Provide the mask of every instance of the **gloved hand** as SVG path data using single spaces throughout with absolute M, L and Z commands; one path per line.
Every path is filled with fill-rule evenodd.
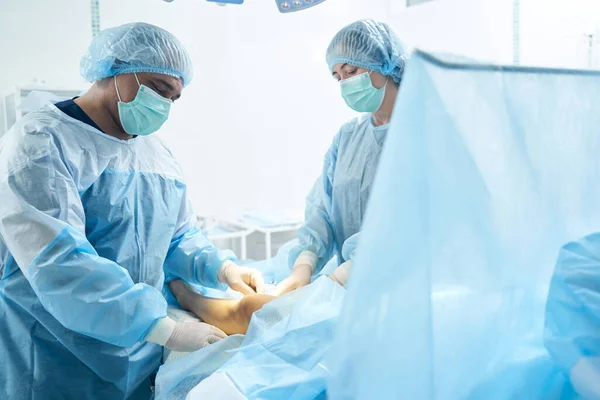
M 198 321 L 191 320 L 177 323 L 173 332 L 168 341 L 166 342 L 165 347 L 178 352 L 192 352 L 214 343 L 228 336 L 225 333 L 219 329 L 211 325 Z
M 227 337 L 225 333 L 219 329 L 211 325 L 195 320 L 190 320 L 182 322 L 176 322 L 169 317 L 165 317 L 157 322 L 155 326 L 146 337 L 146 341 L 153 342 L 175 351 L 182 352 L 192 352 L 200 349 Z
M 275 289 L 273 295 L 276 296 L 280 296 L 288 292 L 292 291 L 309 284 L 311 280 L 311 278 L 313 271 L 313 267 L 309 264 L 299 264 L 294 266 L 291 273 L 289 277 L 280 282 Z
M 350 269 L 352 265 L 352 261 L 348 261 L 337 267 L 335 271 L 331 274 L 329 276 L 331 279 L 342 286 L 345 286 L 348 280 L 349 272 L 350 274 Z
M 231 261 L 225 261 L 222 266 L 218 274 L 218 280 L 223 283 L 225 283 L 231 288 L 245 295 L 254 294 L 264 294 L 264 280 L 261 272 L 257 269 L 239 266 Z

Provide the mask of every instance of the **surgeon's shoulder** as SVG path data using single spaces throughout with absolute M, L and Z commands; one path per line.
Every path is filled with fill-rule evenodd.
M 600 233 L 595 232 L 576 241 L 570 242 L 564 245 L 560 250 L 557 265 L 558 269 L 568 269 L 577 268 L 582 265 L 588 266 L 588 265 L 600 263 Z
M 2 139 L 1 152 L 4 157 L 17 158 L 22 161 L 29 159 L 34 159 L 52 153 L 59 151 L 55 138 L 56 128 L 59 122 L 49 113 L 39 109 L 24 116 L 10 129 Z
M 139 138 L 144 141 L 145 145 L 157 152 L 163 152 L 171 156 L 174 156 L 171 149 L 167 142 L 156 134 L 153 134 Z
M 339 138 L 351 136 L 360 131 L 366 127 L 370 124 L 370 114 L 363 114 L 350 120 L 343 124 L 338 134 Z
M 328 155 L 329 157 L 329 153 L 335 153 L 340 144 L 340 143 L 344 142 L 356 132 L 361 122 L 361 117 L 356 117 L 344 123 L 338 131 L 334 138 L 332 143 L 329 149 Z
M 144 145 L 144 150 L 145 158 L 149 158 L 153 166 L 161 173 L 183 180 L 183 174 L 182 169 L 171 149 L 167 142 L 154 134 L 142 138 Z
M 52 130 L 55 129 L 59 121 L 55 113 L 50 112 L 45 108 L 39 110 L 31 112 L 23 116 L 11 129 L 11 131 L 15 131 L 24 136 L 28 135 L 33 136 L 48 136 Z

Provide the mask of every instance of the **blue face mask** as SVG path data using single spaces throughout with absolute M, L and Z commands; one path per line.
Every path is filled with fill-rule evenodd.
M 375 88 L 372 84 L 369 71 L 356 76 L 340 81 L 341 94 L 348 106 L 358 112 L 368 112 L 373 113 L 379 110 L 384 99 L 387 83 L 380 89 Z
M 119 92 L 115 75 L 115 86 L 117 94 L 119 100 L 118 107 L 120 121 L 124 131 L 131 135 L 140 135 L 144 136 L 149 135 L 157 131 L 166 121 L 169 116 L 172 100 L 163 97 L 148 87 L 140 84 L 137 76 L 134 72 L 134 75 L 139 87 L 137 94 L 133 101 L 126 103 L 121 101 Z

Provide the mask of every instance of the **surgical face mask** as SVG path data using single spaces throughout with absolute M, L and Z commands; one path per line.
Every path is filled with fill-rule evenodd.
M 166 121 L 169 116 L 172 100 L 163 97 L 148 87 L 140 84 L 137 75 L 134 74 L 139 87 L 137 94 L 133 101 L 126 103 L 122 101 L 119 93 L 115 75 L 115 86 L 118 98 L 118 109 L 120 121 L 124 131 L 131 135 L 149 135 L 157 131 Z
M 373 86 L 370 76 L 371 72 L 366 72 L 356 76 L 340 81 L 341 94 L 347 105 L 354 110 L 358 112 L 376 112 L 380 108 L 384 98 L 387 84 L 387 79 L 385 84 L 382 88 L 378 89 Z

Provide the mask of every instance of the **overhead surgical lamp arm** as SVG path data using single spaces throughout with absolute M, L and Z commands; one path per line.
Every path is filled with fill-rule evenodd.
M 309 8 L 324 2 L 326 0 L 275 0 L 275 1 L 280 12 L 284 13 L 288 13 L 292 12 L 299 11 Z M 207 1 L 216 3 L 222 6 L 229 4 L 243 4 L 244 0 L 207 0 Z M 171 2 L 174 0 L 162 0 L 167 2 Z

